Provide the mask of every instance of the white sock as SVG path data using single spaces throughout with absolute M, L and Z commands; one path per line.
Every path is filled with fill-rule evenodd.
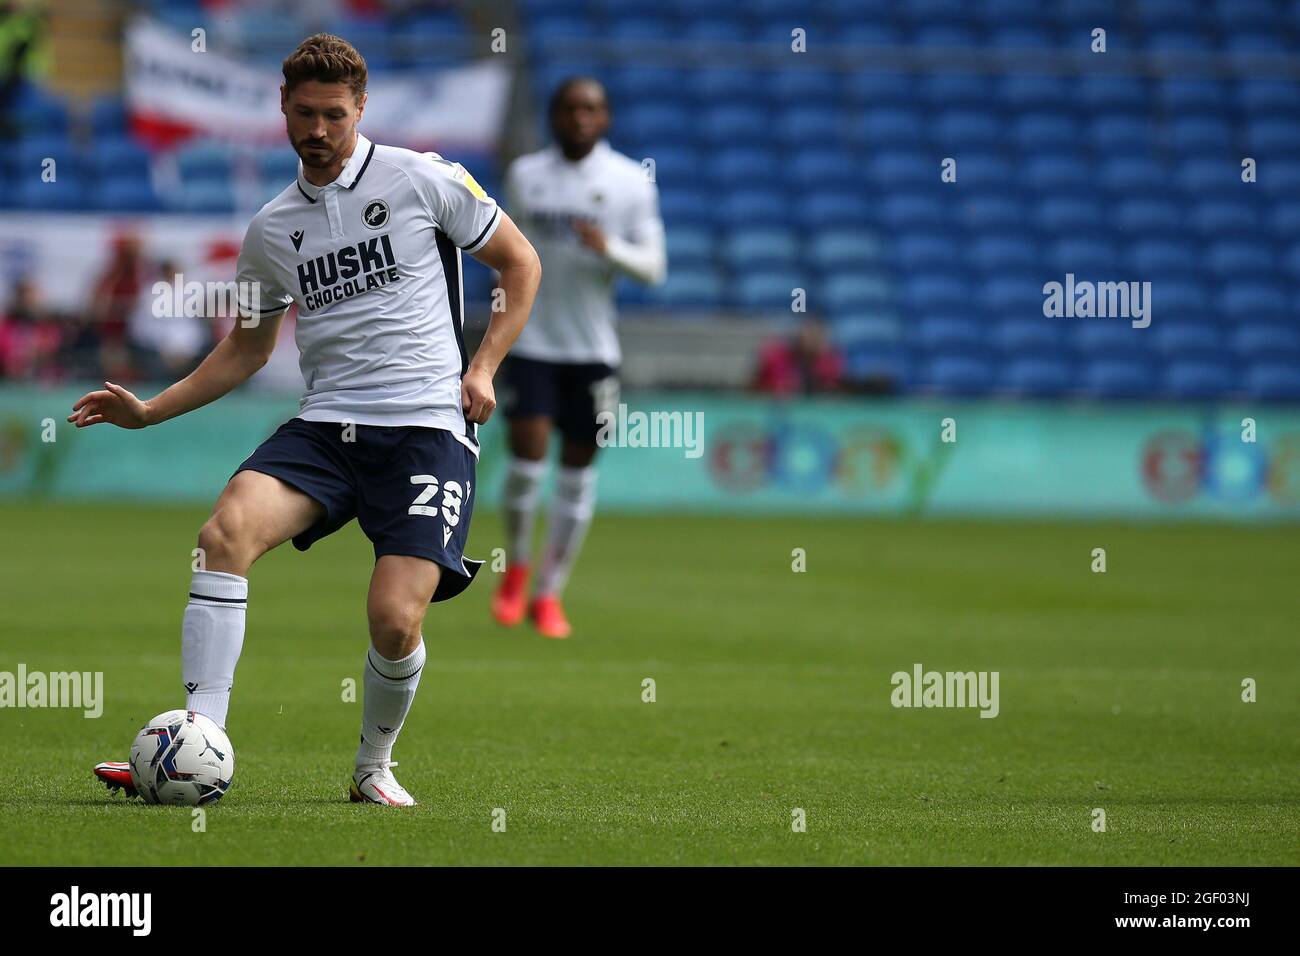
M 248 588 L 248 579 L 232 573 L 209 571 L 195 571 L 192 577 L 188 604 L 184 612 L 182 634 L 182 674 L 187 693 L 186 708 L 203 714 L 225 728 L 235 668 L 241 652 L 244 636 Z
M 391 759 L 392 749 L 414 699 L 426 657 L 425 645 L 421 637 L 420 645 L 409 655 L 395 662 L 382 657 L 373 646 L 369 648 L 363 681 L 364 689 L 361 741 L 356 756 L 356 768 L 376 769 Z
M 593 465 L 585 468 L 561 467 L 551 508 L 546 546 L 543 553 L 536 591 L 538 595 L 559 595 L 564 588 L 581 547 L 594 513 L 597 471 Z
M 533 461 L 512 457 L 509 463 L 503 498 L 508 564 L 529 564 L 534 520 L 540 489 L 547 467 L 545 460 Z

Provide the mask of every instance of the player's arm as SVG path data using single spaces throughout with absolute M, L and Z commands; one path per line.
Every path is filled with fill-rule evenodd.
M 470 362 L 462 383 L 462 403 L 469 420 L 481 424 L 487 421 L 496 405 L 492 380 L 500 364 L 527 321 L 541 277 L 541 263 L 536 251 L 512 220 L 502 210 L 501 221 L 489 241 L 472 255 L 479 261 L 498 272 L 503 310 L 493 311 L 482 341 Z
M 611 263 L 615 269 L 644 284 L 656 285 L 664 281 L 667 271 L 666 243 L 664 226 L 658 210 L 657 190 L 652 183 L 646 183 L 643 191 L 638 197 L 632 213 L 632 219 L 626 235 L 607 234 L 595 223 L 587 221 L 576 221 L 574 228 L 581 242 Z
M 274 348 L 283 312 L 252 322 L 243 318 L 237 321 L 233 330 L 218 344 L 192 373 L 146 402 L 118 385 L 106 381 L 104 389 L 88 393 L 76 402 L 68 419 L 80 428 L 103 422 L 134 429 L 168 420 L 205 405 L 226 394 L 245 381 L 266 364 Z

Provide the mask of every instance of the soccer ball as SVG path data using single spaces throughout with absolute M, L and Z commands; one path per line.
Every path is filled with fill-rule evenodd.
M 173 710 L 155 716 L 138 733 L 131 747 L 129 764 L 132 782 L 146 803 L 196 806 L 215 802 L 228 791 L 234 772 L 233 749 L 225 732 L 208 717 L 193 711 Z

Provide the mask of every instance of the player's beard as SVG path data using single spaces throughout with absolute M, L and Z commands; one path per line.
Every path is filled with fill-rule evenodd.
M 295 151 L 299 156 L 305 167 L 320 169 L 329 168 L 336 160 L 338 156 L 338 151 L 330 151 L 328 143 L 314 143 L 306 141 L 300 141 L 294 144 Z M 313 145 L 325 146 L 323 150 L 308 149 Z

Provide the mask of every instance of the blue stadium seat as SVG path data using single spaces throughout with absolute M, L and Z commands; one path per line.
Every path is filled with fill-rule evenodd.
M 1284 118 L 1268 116 L 1250 121 L 1246 126 L 1245 135 L 1246 143 L 1253 151 L 1274 157 L 1283 155 L 1293 157 L 1300 155 L 1300 133 L 1291 117 Z
M 936 143 L 953 150 L 977 149 L 987 150 L 1001 145 L 1006 134 L 1002 122 L 995 110 L 972 108 L 947 110 L 941 112 L 934 121 L 933 133 Z
M 808 259 L 815 268 L 827 273 L 846 270 L 859 271 L 876 265 L 880 260 L 882 253 L 880 242 L 873 233 L 859 229 L 832 229 L 820 231 L 811 237 L 808 250 Z
M 716 308 L 723 304 L 724 296 L 723 282 L 715 270 L 704 268 L 671 268 L 664 283 L 647 292 L 649 298 L 671 308 Z
M 1139 78 L 1114 74 L 1096 73 L 1083 76 L 1078 80 L 1077 91 L 1080 100 L 1100 116 L 1125 111 L 1133 113 L 1145 113 L 1147 106 L 1147 83 Z
M 1067 338 L 1060 320 L 1040 315 L 1036 317 L 1011 318 L 994 321 L 989 331 L 989 342 L 993 348 L 1010 356 L 1060 356 Z
M 31 210 L 62 211 L 75 211 L 85 207 L 91 192 L 80 175 L 71 169 L 65 170 L 60 163 L 56 180 L 48 182 L 42 181 L 39 175 L 22 177 L 6 191 L 11 202 L 19 208 Z
M 910 308 L 918 312 L 969 309 L 973 300 L 969 283 L 953 275 L 942 272 L 914 274 L 903 281 L 903 299 Z
M 855 349 L 849 352 L 846 358 L 846 371 L 849 377 L 856 381 L 882 380 L 901 385 L 909 384 L 913 377 L 912 360 L 906 350 L 898 348 L 869 346 Z
M 894 105 L 903 105 L 911 107 L 915 105 L 916 83 L 910 75 L 861 71 L 849 73 L 844 82 L 844 91 L 847 97 L 862 106 L 871 107 Z
M 741 230 L 728 234 L 721 242 L 719 252 L 723 262 L 730 268 L 738 272 L 777 267 L 791 270 L 798 262 L 800 255 L 800 243 L 795 231 L 775 226 Z
M 1232 392 L 1234 379 L 1232 366 L 1226 362 L 1208 358 L 1194 359 L 1177 359 L 1169 362 L 1165 369 L 1162 381 L 1164 392 L 1175 399 L 1197 399 L 1217 397 Z
M 1114 223 L 1121 231 L 1132 234 L 1143 234 L 1155 236 L 1182 236 L 1185 228 L 1184 208 L 1182 204 L 1171 199 L 1139 197 L 1120 198 L 1114 214 Z
M 1200 247 L 1191 240 L 1171 237 L 1139 240 L 1131 245 L 1128 258 L 1139 276 L 1145 279 L 1154 279 L 1174 275 L 1196 275 L 1201 271 Z
M 780 155 L 776 150 L 760 147 L 735 147 L 723 149 L 707 155 L 708 159 L 701 167 L 719 187 L 728 187 L 736 183 L 761 182 L 770 179 L 782 165 Z
M 930 110 L 957 110 L 986 108 L 997 99 L 993 79 L 979 74 L 940 72 L 934 72 L 922 76 L 918 81 L 918 95 Z
M 1142 113 L 1101 113 L 1094 117 L 1089 127 L 1089 137 L 1094 148 L 1099 154 L 1142 153 L 1149 151 L 1153 136 L 1153 125 L 1150 117 Z
M 927 140 L 926 127 L 919 112 L 897 107 L 882 106 L 868 108 L 862 112 L 861 118 L 856 127 L 856 134 L 869 146 L 894 148 L 918 146 Z
M 1181 155 L 1199 152 L 1223 155 L 1233 147 L 1233 134 L 1231 125 L 1221 114 L 1208 115 L 1177 117 L 1171 119 L 1169 126 L 1169 142 L 1173 149 Z
M 856 273 L 852 274 L 831 274 L 820 285 L 820 292 L 816 294 L 810 293 L 814 309 L 820 304 L 828 311 L 836 314 L 880 307 L 892 301 L 892 288 L 883 274 Z
M 975 395 L 989 391 L 993 383 L 992 364 L 986 359 L 973 356 L 956 354 L 933 356 L 921 363 L 919 378 L 922 387 L 945 394 L 962 395 Z
M 1300 110 L 1300 82 L 1275 79 L 1243 79 L 1238 85 L 1236 95 L 1237 106 L 1243 113 L 1294 113 Z
M 1102 161 L 1099 172 L 1100 181 L 1107 188 L 1116 194 L 1146 194 L 1159 193 L 1166 188 L 1169 178 L 1169 170 L 1159 161 L 1147 156 L 1117 156 Z
M 977 153 L 963 151 L 955 170 L 956 180 L 964 190 L 973 187 L 979 189 L 1013 189 L 1016 183 L 1016 167 L 1002 156 L 991 153 Z
M 1050 191 L 1082 190 L 1095 186 L 1094 178 L 1085 162 L 1077 158 L 1066 156 L 1030 156 L 1025 165 L 1025 178 L 1029 185 L 1039 190 Z
M 1035 397 L 1053 397 L 1063 395 L 1071 389 L 1073 382 L 1070 364 L 1062 358 L 1036 357 L 1014 358 L 1000 367 L 998 372 L 996 386 L 998 390 L 1014 394 Z
M 781 224 L 788 221 L 789 207 L 781 194 L 763 189 L 743 187 L 727 194 L 714 204 L 714 217 L 719 226 L 733 229 L 737 227 Z
M 1230 335 L 1232 350 L 1238 356 L 1247 360 L 1265 360 L 1274 359 L 1295 361 L 1300 355 L 1300 327 L 1293 323 L 1243 321 Z
M 963 311 L 952 311 L 932 314 L 923 314 L 913 322 L 910 330 L 912 343 L 924 350 L 936 352 L 949 351 L 973 354 L 982 352 L 989 347 L 988 333 L 982 321 Z
M 1252 364 L 1246 370 L 1244 376 L 1244 392 L 1249 398 L 1261 400 L 1294 401 L 1300 400 L 1300 365 L 1293 363 L 1285 363 L 1269 361 Z
M 1258 276 L 1270 277 L 1277 271 L 1277 263 L 1272 244 L 1265 242 L 1242 240 L 1223 240 L 1211 242 L 1206 252 L 1205 262 L 1208 269 L 1213 274 L 1225 279 Z
M 723 105 L 705 109 L 697 122 L 706 141 L 720 147 L 742 145 L 766 146 L 772 141 L 771 117 L 767 111 L 757 106 L 737 105 Z
M 1264 230 L 1263 212 L 1246 199 L 1211 199 L 1194 204 L 1189 222 L 1195 230 L 1208 239 L 1226 236 L 1255 236 Z
M 1211 321 L 1185 321 L 1177 317 L 1170 319 L 1162 311 L 1149 329 L 1156 350 L 1168 358 L 1200 358 L 1221 356 L 1223 349 L 1223 337 L 1217 324 Z
M 774 72 L 769 78 L 764 91 L 770 98 L 788 108 L 801 109 L 811 104 L 833 105 L 839 100 L 840 86 L 838 77 L 829 71 L 788 69 Z
M 1225 108 L 1230 101 L 1227 82 L 1211 79 L 1178 77 L 1157 81 L 1155 92 L 1157 100 L 1172 116 L 1200 110 Z
M 1106 358 L 1117 359 L 1129 358 L 1142 359 L 1149 354 L 1151 346 L 1148 330 L 1134 328 L 1128 319 L 1118 318 L 1057 319 L 1068 324 L 1067 338 L 1074 350 L 1085 360 Z
M 913 186 L 924 183 L 939 187 L 939 165 L 935 156 L 919 151 L 883 150 L 869 157 L 866 164 L 870 178 L 882 188 Z
M 1213 303 L 1209 289 L 1199 276 L 1189 276 L 1184 277 L 1170 276 L 1161 277 L 1157 280 L 1153 279 L 1152 296 L 1154 308 L 1158 309 L 1160 315 L 1173 314 L 1179 317 L 1190 317 L 1203 318 L 1213 313 Z
M 1041 260 L 1041 253 L 1036 243 L 1021 231 L 1008 234 L 991 233 L 977 237 L 971 245 L 968 259 L 974 267 L 986 273 L 1027 272 L 1036 268 Z M 962 257 L 955 257 L 949 262 L 961 262 Z
M 1285 241 L 1292 241 L 1300 239 L 1300 198 L 1290 200 L 1281 200 L 1274 204 L 1270 212 L 1270 223 L 1273 234 Z
M 1071 234 L 1093 234 L 1101 231 L 1108 225 L 1098 198 L 1087 195 L 1075 196 L 1057 197 L 1049 196 L 1041 200 L 1034 209 L 1034 223 L 1045 233 L 1050 235 Z
M 893 250 L 896 262 L 903 270 L 916 271 L 937 268 L 951 267 L 955 264 L 962 262 L 961 243 L 949 233 L 941 231 L 928 231 L 926 232 L 910 232 L 899 237 L 894 244 Z
M 846 151 L 816 147 L 792 153 L 783 165 L 800 191 L 815 187 L 833 188 L 847 193 L 854 191 L 863 175 L 859 162 Z
M 620 111 L 618 121 L 620 134 L 642 142 L 671 144 L 679 141 L 683 130 L 689 127 L 694 117 L 692 111 L 682 104 L 649 102 L 631 105 Z
M 816 305 L 816 289 L 809 289 L 805 276 L 794 270 L 753 271 L 738 277 L 733 286 L 733 304 L 741 308 L 753 310 L 790 312 L 793 300 L 794 290 L 801 288 L 811 297 L 814 309 Z
M 976 233 L 982 231 L 1021 227 L 1029 217 L 1024 202 L 1016 195 L 978 195 L 972 197 L 959 205 L 958 212 L 967 229 Z
M 768 127 L 769 138 L 773 131 L 777 138 L 789 148 L 810 145 L 833 145 L 840 142 L 846 142 L 848 137 L 848 119 L 835 108 L 804 104 L 797 109 L 789 109 L 778 112 L 775 127 L 769 120 Z
M 1038 274 L 1023 275 L 1006 275 L 987 279 L 978 287 L 977 300 L 988 313 L 998 319 L 1023 318 L 1047 318 L 1043 315 L 1044 297 L 1042 290 L 1044 279 Z
M 1080 124 L 1073 116 L 1064 113 L 1034 110 L 1022 114 L 1013 121 L 1010 132 L 1012 141 L 1024 152 L 1039 152 L 1060 151 L 1077 152 L 1083 136 Z
M 845 312 L 832 316 L 831 334 L 834 342 L 844 349 L 856 349 L 871 345 L 897 344 L 902 338 L 902 323 L 897 315 L 884 309 L 872 309 L 859 312 Z
M 690 267 L 709 266 L 715 254 L 715 239 L 710 229 L 683 225 L 669 221 L 666 233 L 666 245 L 670 270 L 680 265 Z
M 190 213 L 229 213 L 235 209 L 235 199 L 234 192 L 228 180 L 208 179 L 200 179 L 183 186 L 177 193 L 166 197 L 168 207 L 178 211 Z
M 96 138 L 125 136 L 127 128 L 127 114 L 124 101 L 121 96 L 113 94 L 97 97 L 92 104 L 90 115 L 91 131 Z
M 1068 109 L 1071 105 L 1069 84 L 1062 77 L 1053 75 L 1011 74 L 999 79 L 997 84 L 1001 101 L 1007 106 L 1018 112 L 1030 109 L 1057 110 Z
M 668 18 L 640 15 L 615 18 L 607 25 L 607 35 L 611 41 L 661 41 L 673 39 L 677 33 L 675 22 Z
M 1290 199 L 1300 194 L 1300 160 L 1277 160 L 1268 162 L 1258 178 L 1258 183 L 1263 190 L 1272 195 Z
M 1122 359 L 1102 358 L 1085 363 L 1080 373 L 1078 382 L 1082 391 L 1089 395 L 1100 398 L 1142 398 L 1153 394 L 1155 390 L 1153 371 L 1149 363 L 1136 359 Z
M 699 70 L 692 73 L 687 89 L 693 91 L 699 103 L 707 106 L 752 99 L 764 86 L 766 81 L 765 75 L 749 70 L 719 67 Z M 637 90 L 636 95 L 657 98 L 662 95 L 665 88 L 661 86 L 655 89 Z
M 661 215 L 665 222 L 677 225 L 711 226 L 715 224 L 714 206 L 717 197 L 698 189 L 690 189 L 669 186 L 660 190 Z
M 182 181 L 230 179 L 233 167 L 233 153 L 230 147 L 223 144 L 212 142 L 197 142 L 179 148 L 176 152 L 176 163 Z
M 1223 284 L 1219 299 L 1220 308 L 1225 316 L 1233 322 L 1273 319 L 1282 320 L 1292 316 L 1291 307 L 1284 284 L 1275 281 L 1242 279 L 1227 281 Z
M 793 214 L 796 223 L 809 232 L 829 228 L 861 228 L 872 216 L 872 206 L 865 198 L 835 190 L 811 189 L 794 201 Z
M 1102 238 L 1067 238 L 1050 243 L 1047 256 L 1057 274 L 1073 273 L 1079 278 L 1094 278 L 1100 280 L 1114 280 L 1118 261 L 1118 256 L 1113 242 Z

